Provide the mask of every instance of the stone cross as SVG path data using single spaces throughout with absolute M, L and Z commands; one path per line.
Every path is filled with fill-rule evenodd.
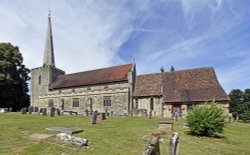
M 171 139 L 170 137 L 169 148 L 169 155 L 178 155 L 179 153 L 179 143 L 180 139 L 178 133 L 174 132 L 172 135 Z
M 51 107 L 50 116 L 50 117 L 54 117 L 55 115 L 55 109 L 56 111 L 55 107 Z
M 96 111 L 98 110 L 94 111 L 92 119 L 92 125 L 95 124 L 96 124 L 98 111 Z

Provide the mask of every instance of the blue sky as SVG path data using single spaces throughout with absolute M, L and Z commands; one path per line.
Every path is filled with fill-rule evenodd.
M 121 1 L 115 0 L 104 1 L 60 0 L 18 0 L 0 0 L 0 42 L 10 42 L 15 45 L 19 46 L 24 58 L 24 63 L 27 67 L 32 68 L 41 66 L 42 62 L 47 22 L 48 10 L 52 10 L 52 27 L 53 31 L 56 66 L 70 73 L 122 64 L 131 63 L 133 58 L 136 60 L 138 74 L 142 74 L 159 72 L 161 65 L 168 71 L 172 65 L 178 70 L 211 66 L 215 68 L 218 78 L 221 84 L 227 92 L 235 88 L 245 89 L 250 87 L 250 1 L 244 0 L 159 0 L 152 1 L 150 0 L 125 0 Z

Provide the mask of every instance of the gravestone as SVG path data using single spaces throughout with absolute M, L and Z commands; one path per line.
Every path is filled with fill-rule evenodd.
M 174 132 L 171 137 L 170 139 L 169 146 L 169 155 L 178 155 L 179 153 L 179 141 L 180 139 L 178 133 Z
M 88 116 L 89 116 L 89 112 L 87 108 L 85 111 L 85 115 Z
M 152 119 L 152 111 L 154 110 L 150 109 L 149 115 L 149 119 Z
M 43 108 L 40 108 L 39 113 L 40 115 L 43 111 Z
M 61 116 L 61 114 L 60 109 L 56 109 L 58 117 L 59 116 Z
M 92 118 L 92 125 L 95 124 L 96 124 L 97 117 L 98 113 L 97 109 L 96 111 L 94 111 Z
M 31 114 L 33 111 L 33 107 L 31 106 L 29 106 L 28 109 L 29 114 Z
M 176 112 L 174 114 L 175 121 L 177 122 L 178 120 L 179 114 L 180 113 Z
M 50 117 L 54 117 L 55 115 L 55 109 L 56 111 L 55 107 L 51 107 L 50 112 Z
M 22 108 L 21 110 L 21 114 L 26 114 L 27 113 L 27 109 L 26 108 Z
M 113 111 L 111 111 L 111 117 L 113 117 Z
M 105 109 L 105 117 L 109 116 L 108 115 L 108 109 Z
M 9 108 L 8 111 L 11 112 L 12 112 L 12 108 Z
M 34 107 L 34 112 L 38 112 L 39 110 L 39 108 L 38 107 Z
M 45 116 L 47 115 L 47 109 L 46 108 L 42 108 L 42 115 Z
M 169 132 L 173 131 L 173 121 L 161 121 L 157 122 L 159 123 L 159 130 L 167 131 L 171 131 Z

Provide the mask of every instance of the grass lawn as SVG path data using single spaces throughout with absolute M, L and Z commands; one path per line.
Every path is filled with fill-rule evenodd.
M 99 121 L 97 125 L 90 125 L 91 120 L 90 118 L 78 115 L 74 116 L 66 116 L 51 118 L 48 116 L 45 117 L 36 115 L 22 115 L 19 113 L 6 113 L 4 114 L 0 114 L 0 154 L 39 154 L 44 155 L 55 154 L 59 155 L 63 153 L 71 154 L 116 155 L 140 155 L 148 144 L 142 140 L 142 136 L 149 135 L 152 131 L 156 131 L 158 127 L 158 119 L 139 118 L 121 117 L 113 117 L 103 121 Z M 228 124 L 223 135 L 224 137 L 219 139 L 191 136 L 186 133 L 187 129 L 182 128 L 184 121 L 180 121 L 174 124 L 174 130 L 178 132 L 181 138 L 180 147 L 180 154 L 201 155 L 212 154 L 210 155 L 221 154 L 250 154 L 250 125 L 248 124 L 234 123 Z M 56 134 L 56 132 L 46 131 L 45 128 L 52 127 L 56 127 L 56 126 L 76 128 L 85 130 L 81 133 L 75 135 L 77 136 L 87 138 L 90 143 L 90 148 L 78 149 L 73 149 L 69 147 L 58 145 L 54 137 L 44 140 L 37 141 L 29 139 L 29 135 L 36 133 Z M 161 143 L 162 154 L 166 154 L 167 143 Z M 170 136 L 170 132 L 163 137 L 167 138 Z

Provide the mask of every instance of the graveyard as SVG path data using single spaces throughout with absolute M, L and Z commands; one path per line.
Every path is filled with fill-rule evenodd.
M 97 120 L 96 124 L 92 124 L 92 117 L 80 115 L 68 115 L 60 116 L 56 115 L 52 118 L 50 115 L 24 114 L 14 112 L 0 113 L 0 124 L 1 128 L 0 137 L 0 154 L 59 154 L 57 155 L 65 154 L 89 154 L 97 155 L 101 154 L 120 155 L 130 155 L 141 154 L 148 145 L 148 140 L 155 134 L 160 134 L 161 138 L 163 139 L 160 144 L 160 148 L 161 154 L 167 154 L 169 139 L 172 133 L 171 131 L 161 132 L 158 130 L 159 126 L 158 122 L 163 120 L 159 118 L 154 118 L 150 119 L 146 117 L 108 117 L 104 120 Z M 214 154 L 250 154 L 250 149 L 249 145 L 250 141 L 250 125 L 248 124 L 235 122 L 227 124 L 224 133 L 218 138 L 212 138 L 192 136 L 187 133 L 188 129 L 184 127 L 185 120 L 180 120 L 174 123 L 173 131 L 178 132 L 180 136 L 180 154 L 187 154 L 197 155 L 201 154 L 205 155 Z M 54 127 L 58 127 L 79 129 L 84 131 L 73 134 L 75 136 L 88 139 L 88 146 L 78 147 L 74 147 L 60 144 L 56 139 L 56 134 L 61 132 L 46 130 L 46 128 L 52 128 Z

